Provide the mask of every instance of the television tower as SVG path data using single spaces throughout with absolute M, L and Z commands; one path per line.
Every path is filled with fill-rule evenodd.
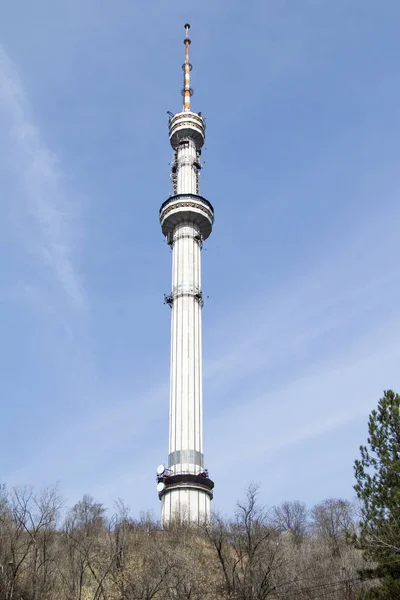
M 169 113 L 169 139 L 174 152 L 171 171 L 172 194 L 160 207 L 160 221 L 163 233 L 172 250 L 172 291 L 164 300 L 171 308 L 170 400 L 169 427 L 169 451 L 167 467 L 160 465 L 157 470 L 157 491 L 162 504 L 162 523 L 166 525 L 175 519 L 197 524 L 209 519 L 214 484 L 204 467 L 203 442 L 202 373 L 202 312 L 203 300 L 201 286 L 201 252 L 203 241 L 208 238 L 212 230 L 214 212 L 211 203 L 199 194 L 200 157 L 205 137 L 205 122 L 201 114 L 192 111 L 190 105 L 193 92 L 190 86 L 191 64 L 189 60 L 189 49 L 191 42 L 189 35 L 190 24 L 185 24 L 185 61 L 182 67 L 184 73 L 183 102 L 182 111 L 175 114 Z

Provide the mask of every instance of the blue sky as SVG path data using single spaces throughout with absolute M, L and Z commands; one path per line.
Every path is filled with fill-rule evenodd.
M 205 459 L 216 485 L 214 507 L 227 514 L 250 482 L 259 482 L 263 504 L 298 499 L 311 504 L 330 496 L 353 498 L 353 462 L 367 435 L 367 416 L 386 388 L 400 389 L 400 284 L 398 267 L 400 90 L 398 26 L 400 5 L 397 1 L 343 0 L 253 1 L 151 2 L 76 0 L 3 0 L 0 9 L 0 175 L 2 218 L 0 222 L 0 299 L 1 303 L 0 390 L 1 407 L 0 479 L 10 485 L 32 484 L 38 487 L 56 482 L 69 504 L 88 492 L 109 506 L 120 496 L 134 513 L 160 509 L 155 487 L 155 468 L 167 457 L 170 310 L 163 303 L 163 294 L 170 290 L 171 257 L 158 225 L 158 208 L 170 192 L 167 110 L 180 111 L 185 20 L 192 23 L 193 107 L 207 117 L 207 138 L 200 192 L 215 205 L 215 228 L 203 251 L 204 331 Z

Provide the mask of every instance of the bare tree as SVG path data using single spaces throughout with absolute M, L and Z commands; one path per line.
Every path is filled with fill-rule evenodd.
M 312 521 L 312 525 L 314 532 L 328 543 L 334 556 L 340 555 L 341 547 L 346 544 L 346 536 L 354 532 L 354 508 L 350 502 L 342 499 L 329 498 L 324 501 L 314 506 L 311 511 Z
M 163 532 L 147 519 L 142 522 L 132 520 L 122 523 L 125 530 L 123 534 L 123 561 L 115 563 L 111 576 L 119 598 L 126 600 L 152 600 L 156 598 L 165 598 L 172 584 L 172 574 L 177 561 L 176 557 L 168 544 L 167 533 Z M 121 523 L 115 530 L 121 543 Z
M 226 522 L 220 518 L 216 518 L 208 529 L 208 533 L 216 552 L 219 562 L 222 576 L 224 596 L 229 599 L 252 600 L 263 600 L 274 597 L 282 584 L 279 575 L 279 571 L 283 558 L 281 550 L 281 542 L 277 531 L 270 525 L 267 512 L 258 506 L 257 501 L 258 488 L 253 485 L 248 488 L 244 502 L 237 502 L 237 508 L 234 520 Z
M 293 541 L 296 545 L 300 544 L 304 539 L 308 529 L 308 511 L 305 503 L 297 501 L 287 501 L 273 508 L 273 522 L 279 531 L 284 532 L 289 532 Z
M 56 553 L 56 528 L 61 506 L 61 502 L 56 489 L 47 489 L 37 496 L 31 488 L 15 488 L 8 494 L 3 486 L 0 501 L 0 572 L 4 597 L 7 600 L 13 600 L 16 594 L 29 596 L 30 600 L 44 600 L 51 597 L 51 592 L 54 587 L 54 580 Z
M 67 598 L 79 600 L 87 599 L 96 600 L 108 600 L 109 596 L 106 580 L 117 557 L 107 542 L 108 536 L 108 529 L 105 517 L 105 508 L 100 504 L 95 502 L 91 496 L 85 495 L 82 500 L 73 507 L 67 516 L 64 527 L 64 542 L 66 546 L 65 550 L 68 558 L 60 573 L 67 589 Z

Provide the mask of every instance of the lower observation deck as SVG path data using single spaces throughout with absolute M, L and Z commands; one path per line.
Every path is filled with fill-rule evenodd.
M 214 212 L 213 207 L 210 202 L 200 195 L 187 193 L 185 194 L 178 194 L 170 197 L 161 205 L 160 212 L 160 221 L 163 233 L 167 238 L 171 236 L 176 226 L 183 223 L 192 223 L 198 226 L 201 235 L 204 240 L 208 238 L 211 232 L 214 219 Z

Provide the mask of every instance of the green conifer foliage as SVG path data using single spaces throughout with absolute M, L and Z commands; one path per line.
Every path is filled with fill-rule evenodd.
M 360 531 L 357 542 L 364 551 L 366 558 L 371 561 L 371 568 L 362 572 L 363 577 L 379 580 L 379 585 L 364 594 L 361 598 L 400 600 L 400 396 L 389 389 L 380 400 L 377 409 L 372 411 L 369 418 L 367 446 L 360 446 L 361 458 L 355 461 L 355 475 L 357 482 L 354 487 L 361 505 L 361 514 Z

